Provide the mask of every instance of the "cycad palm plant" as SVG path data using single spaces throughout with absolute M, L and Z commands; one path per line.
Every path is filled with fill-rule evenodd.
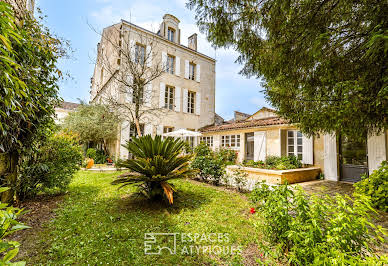
M 190 177 L 196 172 L 189 167 L 191 155 L 183 155 L 182 152 L 185 144 L 182 140 L 169 137 L 163 140 L 159 135 L 154 138 L 148 135 L 142 137 L 136 138 L 124 145 L 133 156 L 133 158 L 121 163 L 120 166 L 127 168 L 132 171 L 119 176 L 117 180 L 113 181 L 112 184 L 122 184 L 120 188 L 132 184 L 138 185 L 139 193 L 150 199 L 155 199 L 164 195 L 168 200 L 170 204 L 173 204 L 173 192 L 176 191 L 173 185 L 166 182 L 173 179 Z

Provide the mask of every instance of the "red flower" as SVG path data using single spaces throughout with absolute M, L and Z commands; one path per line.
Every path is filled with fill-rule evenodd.
M 256 212 L 254 208 L 250 208 L 250 213 L 253 214 Z

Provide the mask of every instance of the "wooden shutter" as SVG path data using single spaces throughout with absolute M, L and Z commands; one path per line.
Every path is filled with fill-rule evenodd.
M 162 70 L 165 71 L 167 70 L 167 54 L 166 52 L 162 52 Z
M 147 67 L 151 67 L 152 65 L 152 53 L 151 46 L 147 45 L 146 48 L 146 54 L 147 60 L 146 64 L 147 62 Z
M 189 61 L 187 60 L 185 60 L 185 76 L 183 76 L 187 79 L 189 79 Z
M 338 175 L 338 171 L 337 148 L 337 143 L 335 134 L 326 134 L 324 137 L 324 173 L 325 179 L 329 180 L 338 181 L 339 177 Z
M 213 138 L 213 150 L 216 150 L 220 148 L 221 140 L 220 142 L 221 136 L 219 135 L 214 135 Z
M 195 107 L 195 111 L 196 115 L 200 115 L 201 111 L 201 93 L 199 92 L 196 93 Z
M 126 144 L 129 139 L 130 128 L 129 124 L 130 125 L 128 121 L 123 121 L 121 125 L 121 129 L 120 146 L 120 158 L 123 159 L 128 159 L 128 150 L 124 147 L 121 145 L 126 145 Z
M 198 63 L 196 66 L 196 81 L 199 82 L 200 82 L 200 66 Z
M 130 57 L 132 61 L 135 61 L 135 52 L 136 44 L 135 40 L 131 40 L 129 41 Z
M 145 124 L 144 127 L 144 135 L 152 135 L 152 131 L 153 127 L 152 124 Z
M 188 112 L 188 91 L 187 89 L 183 89 L 183 112 L 186 113 Z
M 156 134 L 161 136 L 162 134 L 163 136 L 163 127 L 164 129 L 163 125 L 158 125 L 157 128 L 157 133 Z
M 132 87 L 128 87 L 126 90 L 127 94 L 126 92 L 126 99 L 128 103 L 132 103 L 133 97 L 133 91 Z M 131 75 L 127 75 L 127 78 L 126 76 L 127 81 L 126 81 L 128 85 L 131 85 L 133 83 L 133 79 Z
M 175 100 L 174 98 L 175 110 L 176 112 L 180 112 L 181 106 L 181 88 L 179 87 L 175 87 Z
M 266 132 L 264 131 L 257 131 L 255 132 L 254 133 L 254 161 L 264 161 L 266 158 Z M 240 141 L 242 141 L 241 138 Z
M 380 135 L 376 135 L 376 134 L 368 136 L 367 142 L 368 156 L 368 163 L 369 173 L 371 174 L 374 170 L 378 169 L 382 162 L 383 161 L 387 160 L 387 149 L 386 136 L 385 132 Z
M 175 74 L 178 76 L 180 76 L 180 59 L 181 58 L 177 57 L 175 59 L 176 63 L 175 61 L 176 64 L 175 69 Z
M 159 107 L 161 108 L 165 107 L 165 83 L 161 82 L 160 85 L 160 96 Z
M 143 96 L 144 104 L 146 107 L 151 107 L 152 101 L 152 83 L 148 83 L 150 84 L 145 85 L 144 92 Z
M 302 150 L 303 148 L 302 155 L 302 163 L 305 164 L 313 165 L 314 164 L 313 157 L 313 137 L 308 137 L 303 135 L 302 138 Z

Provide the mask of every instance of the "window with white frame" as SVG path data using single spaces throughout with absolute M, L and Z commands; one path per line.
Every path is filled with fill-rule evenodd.
M 175 30 L 171 28 L 168 28 L 168 40 L 172 41 L 173 43 L 175 39 Z
M 189 63 L 189 79 L 194 80 L 195 80 L 195 71 L 196 65 L 193 63 Z
M 287 133 L 287 153 L 289 156 L 293 155 L 297 157 L 298 159 L 302 159 L 303 149 L 303 136 L 301 132 L 296 130 L 288 130 Z
M 135 47 L 135 62 L 137 63 L 144 64 L 145 62 L 145 46 L 142 45 L 137 43 Z
M 168 55 L 167 60 L 166 72 L 172 74 L 174 74 L 175 62 L 175 57 L 174 57 L 170 55 Z
M 190 113 L 194 114 L 195 110 L 195 99 L 196 93 L 191 91 L 188 91 L 188 106 L 187 104 L 188 108 L 187 109 L 188 113 Z
M 213 147 L 213 136 L 205 136 L 207 137 L 202 137 L 200 138 L 200 142 L 202 142 L 206 144 L 207 146 L 212 147 Z
M 225 147 L 236 148 L 240 147 L 240 135 L 225 135 L 221 137 L 221 143 L 222 147 Z
M 171 86 L 166 86 L 165 93 L 165 108 L 169 109 L 170 110 L 174 110 L 174 102 L 175 88 Z
M 165 133 L 169 133 L 173 131 L 174 127 L 165 126 L 164 125 L 163 130 L 164 135 Z
M 194 148 L 194 138 L 196 137 L 192 136 L 188 136 L 190 137 L 184 137 L 184 140 L 189 144 L 191 148 Z

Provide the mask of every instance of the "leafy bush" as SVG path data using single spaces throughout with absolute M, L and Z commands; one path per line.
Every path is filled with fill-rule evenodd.
M 191 168 L 198 170 L 198 174 L 199 178 L 203 181 L 210 182 L 218 186 L 220 182 L 225 173 L 225 163 L 222 157 L 217 155 L 212 151 L 210 149 L 205 143 L 201 143 L 194 149 L 195 157 L 191 164 Z
M 108 155 L 104 152 L 106 151 L 101 150 L 97 150 L 96 152 L 95 163 L 98 164 L 103 164 L 107 163 L 107 161 Z
M 23 199 L 34 196 L 39 192 L 50 187 L 64 191 L 68 186 L 74 173 L 78 170 L 82 160 L 82 149 L 74 139 L 74 138 L 66 134 L 58 134 L 53 136 L 52 136 L 44 143 L 39 146 L 36 151 L 29 155 L 23 163 L 21 168 L 19 180 L 17 187 L 18 198 Z
M 246 185 L 247 183 L 247 179 L 248 175 L 246 172 L 239 169 L 235 169 L 234 171 L 233 169 L 233 173 L 231 177 L 231 180 L 234 186 L 240 191 L 242 191 Z
M 221 148 L 215 152 L 214 155 L 217 159 L 227 165 L 232 165 L 236 163 L 237 155 L 236 151 L 229 149 L 223 148 Z
M 193 155 L 181 155 L 185 144 L 182 140 L 169 137 L 163 140 L 160 135 L 153 138 L 149 135 L 138 138 L 134 137 L 131 142 L 127 142 L 125 146 L 132 155 L 133 153 L 134 159 L 130 159 L 121 163 L 121 166 L 125 167 L 132 171 L 119 176 L 117 180 L 113 181 L 112 184 L 122 184 L 121 187 L 133 184 L 138 185 L 139 194 L 143 195 L 150 199 L 158 199 L 164 195 L 168 200 L 170 204 L 173 204 L 173 192 L 175 192 L 173 185 L 166 182 L 173 179 L 191 177 L 196 172 L 189 168 L 189 161 Z
M 94 160 L 96 159 L 97 153 L 96 149 L 92 148 L 88 148 L 86 152 L 86 157 L 89 158 L 90 158 Z
M 388 212 L 388 162 L 384 161 L 378 169 L 374 171 L 369 177 L 363 175 L 362 181 L 355 184 L 356 192 L 366 196 L 370 198 L 372 206 L 383 211 Z
M 251 194 L 251 198 L 264 219 L 263 232 L 269 242 L 278 246 L 283 252 L 287 251 L 286 256 L 291 264 L 302 265 L 313 264 L 340 265 L 349 261 L 365 264 L 364 260 L 377 262 L 377 257 L 369 257 L 372 251 L 369 244 L 378 242 L 383 234 L 381 227 L 377 227 L 370 222 L 372 209 L 365 197 L 357 197 L 354 201 L 347 197 L 338 195 L 334 197 L 327 196 L 321 197 L 313 196 L 309 198 L 300 187 L 295 193 L 286 185 L 270 187 L 263 183 L 259 183 Z
M 0 251 L 4 256 L 0 260 L 0 265 L 7 265 L 12 264 L 11 260 L 18 254 L 20 244 L 15 241 L 8 241 L 3 238 L 7 237 L 17 231 L 24 229 L 31 228 L 19 222 L 15 219 L 24 212 L 22 209 L 15 208 L 13 207 L 9 207 L 5 204 L 0 202 L 0 244 L 1 246 Z M 0 192 L 4 192 L 8 190 L 8 188 L 1 187 Z M 24 262 L 19 262 L 18 265 L 24 265 Z
M 281 156 L 283 157 L 275 156 L 268 156 L 265 161 L 265 162 L 261 161 L 255 162 L 252 160 L 242 162 L 244 166 L 251 167 L 261 168 L 266 169 L 270 169 L 283 170 L 301 168 L 302 166 L 301 162 L 300 161 L 297 157 L 292 155 L 293 156 Z

